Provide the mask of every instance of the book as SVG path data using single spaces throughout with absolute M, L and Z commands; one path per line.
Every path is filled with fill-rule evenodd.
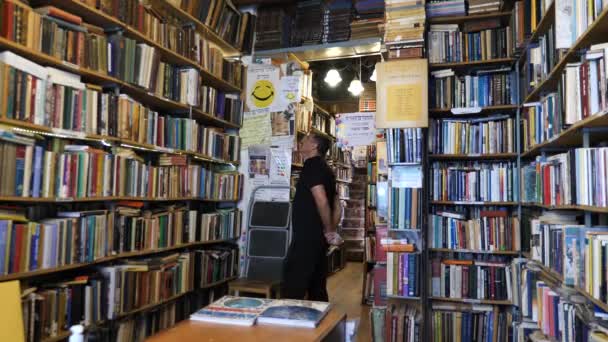
M 247 326 L 251 326 L 255 324 L 257 317 L 274 301 L 269 299 L 227 296 L 223 296 L 222 298 L 203 308 L 198 310 L 190 315 L 190 320 L 217 323 L 221 323 Z
M 299 300 L 279 299 L 281 300 L 275 300 L 258 316 L 258 324 L 271 324 L 301 327 L 315 328 L 325 316 L 331 307 L 331 303 L 322 302 Z
M 422 159 L 423 149 L 422 150 L 423 134 L 421 128 L 407 128 L 403 129 L 386 129 L 387 153 L 389 164 L 396 163 L 420 163 Z

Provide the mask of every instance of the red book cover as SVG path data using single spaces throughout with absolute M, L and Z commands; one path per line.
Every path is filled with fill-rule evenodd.
M 75 112 L 73 116 L 75 120 L 74 121 L 76 122 L 70 123 L 70 125 L 74 130 L 79 131 L 83 131 L 82 118 L 82 105 L 83 101 L 82 100 L 83 92 L 84 91 L 80 90 L 75 93 L 76 100 L 75 98 L 75 106 L 74 110 Z
M 491 299 L 495 299 L 496 298 L 495 287 L 496 286 L 495 279 L 495 267 L 491 267 L 489 268 L 490 278 L 490 297 Z
M 99 156 L 96 154 L 92 154 L 90 160 L 89 170 L 88 171 L 91 176 L 90 179 L 91 183 L 90 184 L 90 191 L 89 196 L 96 196 L 97 194 L 97 187 L 98 171 L 97 173 L 98 166 L 98 162 Z
M 386 305 L 386 284 L 387 278 L 386 266 L 382 265 L 376 265 L 374 269 L 373 275 L 374 279 L 374 305 L 378 306 L 382 306 Z
M 74 155 L 70 155 L 70 164 L 69 164 L 71 176 L 71 183 L 69 186 L 69 197 L 76 197 L 77 192 L 78 188 L 78 154 L 72 154 Z
M 27 115 L 29 119 L 29 122 L 34 123 L 36 104 L 36 96 L 37 82 L 37 78 L 35 77 L 31 77 L 30 101 L 31 105 L 30 106 L 30 111 Z
M 542 166 L 543 180 L 543 204 L 548 205 L 552 204 L 551 203 L 551 197 L 550 193 L 551 188 L 550 175 L 551 177 L 550 167 L 546 166 Z
M 377 226 L 376 229 L 376 252 L 375 254 L 377 263 L 378 262 L 386 262 L 386 251 L 383 247 L 381 241 L 382 243 L 382 239 L 386 239 L 388 235 L 388 230 L 386 226 Z
M 10 40 L 14 40 L 13 36 L 14 34 L 13 30 L 14 24 L 14 4 L 10 2 L 4 2 L 4 10 L 2 14 L 4 19 L 2 27 L 2 36 Z
M 584 63 L 580 65 L 579 72 L 580 83 L 581 95 L 582 117 L 583 118 L 589 117 L 589 108 L 588 101 L 589 103 L 588 94 L 588 63 Z
M 469 298 L 469 267 L 467 266 L 462 266 L 462 282 L 461 286 L 462 292 L 462 297 L 465 298 Z
M 22 271 L 20 267 L 22 255 L 22 249 L 25 227 L 25 225 L 21 224 L 16 224 L 14 234 L 15 232 L 15 238 L 14 253 L 12 261 L 12 273 L 17 273 Z

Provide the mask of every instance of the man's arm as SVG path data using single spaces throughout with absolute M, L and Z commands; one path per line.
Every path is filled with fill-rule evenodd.
M 313 196 L 323 224 L 325 233 L 334 232 L 336 231 L 336 226 L 332 224 L 331 208 L 330 207 L 326 192 L 323 185 L 319 184 L 311 188 L 311 191 Z
M 334 201 L 332 215 L 333 213 L 332 221 L 332 225 L 333 227 L 337 227 L 340 222 L 342 214 L 342 210 L 340 200 L 338 195 L 337 193 L 334 197 Z

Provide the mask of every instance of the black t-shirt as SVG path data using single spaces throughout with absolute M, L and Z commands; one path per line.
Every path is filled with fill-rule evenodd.
M 330 208 L 333 208 L 334 198 L 336 194 L 335 181 L 335 177 L 332 171 L 323 158 L 317 156 L 306 160 L 303 167 L 296 189 L 296 192 L 293 204 L 293 226 L 294 240 L 307 239 L 323 238 L 323 225 L 313 196 L 311 190 L 314 186 L 323 185 L 327 194 Z

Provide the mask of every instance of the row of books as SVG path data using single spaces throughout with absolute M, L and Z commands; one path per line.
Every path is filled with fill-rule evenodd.
M 446 162 L 435 162 L 431 164 L 430 172 L 432 200 L 439 201 L 462 201 L 473 202 L 477 201 L 492 202 L 511 202 L 516 200 L 517 194 L 514 190 L 516 173 L 515 164 L 512 162 L 489 162 L 485 163 L 473 162 L 472 163 L 462 162 L 444 163 Z
M 350 198 L 350 193 L 349 188 L 350 188 L 348 184 L 341 183 L 337 183 L 336 186 L 337 190 L 336 192 L 339 197 L 339 198 L 346 199 Z
M 481 211 L 479 217 L 468 219 L 462 214 L 453 212 L 439 211 L 435 214 L 431 214 L 429 219 L 430 223 L 430 230 L 429 239 L 431 248 L 456 249 L 478 251 L 519 251 L 521 247 L 520 244 L 521 237 L 519 219 L 515 216 L 508 216 L 507 210 L 498 210 L 494 211 Z
M 560 59 L 564 51 L 555 49 L 555 36 L 554 27 L 550 26 L 545 34 L 539 36 L 538 42 L 534 42 L 528 45 L 525 62 L 523 69 L 523 73 L 526 83 L 522 89 L 524 92 L 533 90 L 548 77 L 555 65 Z
M 106 305 L 108 319 L 116 319 L 122 314 L 152 304 L 158 303 L 180 294 L 190 291 L 194 288 L 194 282 L 192 270 L 196 261 L 192 252 L 171 254 L 167 256 L 140 260 L 126 260 L 123 265 L 103 267 L 99 270 L 107 281 L 106 292 L 108 296 Z
M 423 137 L 422 128 L 392 128 L 386 130 L 387 154 L 389 164 L 398 163 L 420 163 L 422 159 L 423 149 Z
M 418 188 L 390 188 L 390 206 L 391 210 L 390 215 L 391 229 L 420 229 L 420 225 L 422 224 L 423 206 L 423 196 L 422 189 Z
M 442 342 L 488 341 L 508 341 L 510 336 L 511 324 L 514 319 L 509 311 L 505 310 L 500 310 L 496 307 L 481 305 L 477 305 L 471 310 L 464 310 L 455 306 L 445 305 L 434 305 L 431 314 L 431 325 L 433 341 Z
M 373 159 L 368 159 L 370 160 L 367 164 L 367 182 L 370 183 L 376 183 L 377 179 L 378 179 L 377 172 L 377 167 L 375 161 L 375 154 Z
M 336 179 L 344 181 L 352 181 L 353 177 L 353 173 L 352 168 L 346 167 L 336 167 L 334 171 L 336 178 Z
M 321 113 L 316 110 L 312 112 L 311 121 L 311 127 L 331 136 L 335 136 L 336 127 L 334 118 L 329 116 L 324 113 Z
M 475 28 L 484 28 L 475 32 L 465 29 L 461 32 L 458 24 L 431 25 L 426 38 L 429 42 L 429 63 L 447 63 L 490 60 L 510 57 L 513 49 L 512 42 L 511 31 L 509 27 L 499 27 L 501 23 L 497 20 L 495 23 L 491 22 L 487 25 L 481 25 Z
M 435 258 L 431 260 L 432 269 L 431 290 L 431 295 L 435 297 L 450 298 L 459 298 L 497 300 L 512 300 L 512 285 L 511 266 L 504 262 L 476 260 L 448 259 L 439 259 Z
M 137 84 L 150 90 L 150 82 L 155 80 L 161 57 L 159 51 L 151 46 L 123 36 L 122 33 L 105 33 L 103 29 L 84 23 L 80 17 L 51 6 L 34 9 L 19 2 L 7 1 L 2 4 L 2 14 L 14 23 L 2 32 L 3 37 L 32 49 L 75 65 L 84 67 L 117 77 L 127 82 Z M 138 11 L 128 11 L 134 16 L 120 16 L 115 12 L 111 14 L 124 23 L 144 33 L 146 37 L 163 48 L 173 51 L 191 60 L 202 67 L 207 66 L 209 58 L 216 59 L 212 56 L 217 53 L 217 48 L 210 44 L 192 26 L 176 27 L 160 16 L 153 17 L 151 8 L 144 8 L 143 4 L 131 0 L 132 8 L 139 7 Z M 231 81 L 239 81 L 235 85 L 240 86 L 240 67 L 230 71 L 222 66 L 218 70 L 210 70 L 218 77 Z M 232 62 L 222 62 L 219 64 L 231 64 Z
M 431 72 L 432 79 L 430 83 L 430 96 L 431 102 L 430 106 L 436 108 L 459 108 L 480 107 L 504 105 L 508 105 L 516 103 L 516 83 L 515 74 L 510 71 L 510 67 L 503 69 L 498 69 L 482 71 L 478 71 L 472 75 L 456 75 L 454 71 L 450 69 L 442 70 Z
M 608 149 L 604 147 L 596 148 L 579 148 L 551 156 L 538 156 L 535 161 L 522 167 L 522 199 L 526 202 L 555 206 L 562 205 L 579 205 L 601 207 L 608 207 L 608 191 L 605 179 L 606 172 L 605 163 L 608 156 Z
M 256 16 L 248 12 L 241 12 L 235 8 L 230 1 L 220 0 L 193 1 L 191 0 L 176 0 L 170 2 L 175 6 L 185 11 L 210 28 L 224 40 L 239 50 L 246 52 L 250 52 L 253 44 L 253 36 L 256 20 Z
M 212 170 L 201 165 L 188 164 L 185 156 L 160 156 L 158 166 L 152 166 L 130 150 L 119 149 L 113 154 L 85 145 L 66 145 L 62 152 L 46 151 L 42 145 L 35 145 L 33 139 L 22 138 L 18 143 L 0 140 L 0 154 L 4 160 L 15 160 L 15 163 L 3 163 L 0 172 L 0 195 L 7 196 L 45 198 L 54 197 L 64 199 L 92 197 L 102 197 L 119 196 L 163 198 L 196 197 L 213 200 L 234 200 L 240 198 L 242 177 L 238 172 Z
M 98 86 L 82 83 L 79 76 L 49 67 L 43 67 L 9 51 L 0 53 L 0 88 L 6 90 L 5 100 L 0 108 L 0 116 L 44 126 L 94 134 L 117 136 L 138 141 L 141 139 L 123 136 L 122 130 L 132 127 L 135 131 L 141 126 L 148 127 L 137 119 L 149 120 L 144 113 L 152 111 L 126 95 L 104 90 Z M 180 69 L 178 79 L 167 80 L 169 87 L 162 88 L 163 80 L 158 95 L 193 105 L 199 105 L 198 92 L 199 88 L 203 91 L 202 106 L 208 113 L 239 125 L 242 120 L 241 102 L 238 98 L 205 86 L 198 87 L 198 72 L 193 69 Z M 173 85 L 186 90 L 182 92 L 172 93 Z M 161 78 L 166 75 L 162 70 L 157 73 L 151 72 Z M 148 140 L 156 139 L 158 134 L 150 136 Z M 123 118 L 124 113 L 134 117 Z M 169 72 L 177 69 L 163 69 Z
M 400 342 L 416 342 L 421 341 L 421 315 L 419 310 L 415 307 L 401 304 L 402 305 L 391 304 L 386 307 L 385 320 L 386 324 L 385 328 L 386 334 L 385 339 L 376 339 L 373 341 Z
M 368 207 L 376 207 L 377 205 L 377 191 L 376 184 L 368 184 L 367 189 L 367 193 L 366 202 Z
M 514 119 L 507 115 L 498 115 L 484 118 L 472 119 L 436 119 L 430 121 L 429 132 L 429 151 L 434 154 L 484 154 L 515 153 L 514 124 Z
M 296 114 L 295 120 L 296 126 L 297 131 L 305 132 L 309 132 L 311 127 L 310 128 L 312 112 L 306 104 L 297 103 L 299 104 L 295 104 L 296 108 L 295 112 Z
M 582 310 L 575 304 L 564 299 L 545 282 L 540 279 L 538 271 L 525 267 L 521 271 L 522 300 L 521 309 L 522 316 L 527 320 L 520 323 L 515 326 L 518 335 L 520 339 L 540 335 L 557 340 L 581 341 L 588 340 L 583 337 L 589 334 L 589 328 L 580 317 L 583 317 Z
M 510 20 L 510 26 L 513 31 L 512 35 L 513 37 L 515 47 L 520 48 L 526 43 L 529 38 L 537 29 L 543 17 L 544 17 L 553 1 L 549 0 L 520 0 L 522 1 L 514 1 L 512 13 Z
M 0 244 L 0 275 L 12 274 L 96 261 L 104 257 L 114 256 L 137 251 L 150 251 L 183 245 L 188 243 L 234 239 L 240 235 L 241 212 L 237 210 L 224 210 L 214 213 L 202 213 L 199 220 L 197 211 L 178 207 L 169 207 L 143 211 L 135 207 L 118 206 L 115 210 L 95 210 L 58 212 L 55 218 L 48 218 L 37 221 L 26 221 L 22 215 L 16 214 L 13 220 L 7 219 L 0 220 L 0 235 L 5 243 Z
M 420 296 L 420 288 L 421 284 L 420 280 L 420 254 L 388 252 L 387 255 L 387 296 L 393 296 L 416 297 Z
M 562 108 L 563 110 L 561 93 L 551 92 L 540 98 L 538 102 L 525 104 L 521 112 L 522 118 L 522 142 L 524 150 L 529 150 L 539 144 L 549 140 L 558 135 L 565 128 Z

